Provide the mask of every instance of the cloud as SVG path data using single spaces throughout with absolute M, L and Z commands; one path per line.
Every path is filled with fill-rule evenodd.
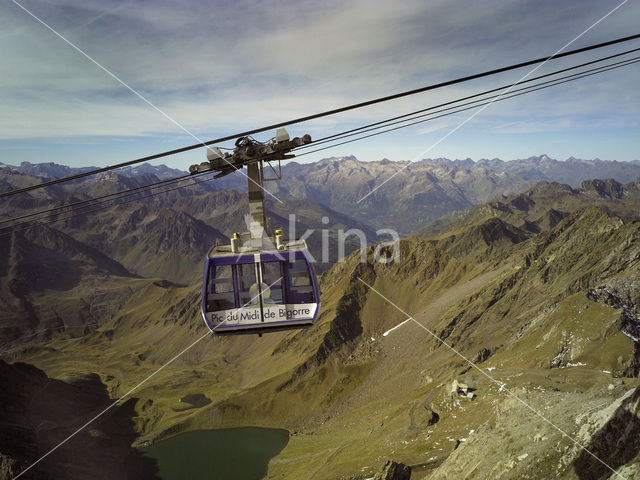
M 231 133 L 473 73 L 552 53 L 616 5 L 592 0 L 587 2 L 455 2 L 440 0 L 427 3 L 418 0 L 398 3 L 364 1 L 299 2 L 295 1 L 200 2 L 194 1 L 115 2 L 62 0 L 55 3 L 35 1 L 24 5 L 199 137 Z M 0 65 L 0 138 L 7 139 L 97 136 L 148 136 L 183 135 L 182 131 L 16 7 L 8 2 L 0 6 L 0 33 L 3 43 L 3 61 Z M 512 129 L 540 131 L 551 108 L 573 118 L 567 127 L 580 125 L 580 117 L 612 111 L 614 105 L 618 116 L 629 119 L 638 114 L 638 95 L 633 93 L 637 73 L 573 83 L 555 93 L 546 91 L 493 105 L 470 124 L 505 132 Z M 420 108 L 510 82 L 527 73 L 523 70 L 328 118 L 299 127 L 321 135 Z M 598 26 L 571 48 L 606 40 L 637 30 L 633 19 L 640 15 L 640 6 L 631 3 Z M 447 119 L 411 130 L 423 134 L 452 126 Z M 571 63 L 562 61 L 543 68 L 539 73 Z M 622 94 L 626 101 L 616 103 Z
M 449 120 L 436 120 L 432 122 L 427 122 L 425 127 L 419 128 L 416 133 L 420 135 L 424 135 L 433 133 L 439 131 L 450 130 L 454 128 L 463 121 L 464 121 L 464 117 L 453 117 Z
M 500 125 L 497 126 L 492 129 L 495 133 L 504 134 L 522 134 L 555 131 L 564 130 L 575 125 L 570 119 L 563 118 L 565 119 L 549 119 L 545 121 L 518 121 Z

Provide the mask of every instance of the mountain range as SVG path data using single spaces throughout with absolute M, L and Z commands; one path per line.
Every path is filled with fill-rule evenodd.
M 596 160 L 581 160 L 571 157 L 563 162 L 542 155 L 525 159 L 506 161 L 498 159 L 474 161 L 470 160 L 426 159 L 416 162 L 394 162 L 387 160 L 363 162 L 353 157 L 330 158 L 307 164 L 289 162 L 282 167 L 283 181 L 266 183 L 268 190 L 279 198 L 307 199 L 349 216 L 373 228 L 395 228 L 401 235 L 406 235 L 450 212 L 486 202 L 499 196 L 517 193 L 541 180 L 565 183 L 575 187 L 586 179 L 611 179 L 624 183 L 640 181 L 640 161 L 624 162 Z M 50 164 L 32 164 L 24 162 L 19 166 L 0 165 L 0 173 L 20 173 L 31 177 L 54 178 L 85 170 Z M 119 176 L 141 179 L 146 175 L 153 175 L 159 179 L 174 178 L 188 173 L 161 165 L 142 164 L 117 171 Z M 246 191 L 246 177 L 239 172 L 199 187 L 206 191 L 225 190 Z M 11 184 L 19 184 L 18 179 L 0 175 Z M 96 195 L 104 189 L 92 187 L 91 194 Z M 9 185 L 0 180 L 0 189 L 10 189 Z M 146 179 L 151 184 L 152 176 Z M 37 183 L 37 178 L 28 180 Z
M 639 180 L 583 179 L 570 184 L 479 167 L 415 163 L 373 194 L 372 204 L 361 207 L 357 198 L 403 164 L 385 161 L 369 164 L 350 158 L 286 166 L 286 185 L 275 192 L 284 203 L 269 202 L 272 224 L 285 224 L 287 212 L 296 212 L 302 227 L 326 228 L 321 216 L 329 216 L 332 228 L 359 226 L 372 236 L 383 225 L 414 233 L 383 250 L 399 249 L 399 262 L 384 265 L 374 261 L 371 247 L 365 251 L 368 261 L 362 264 L 356 243 L 346 260 L 328 265 L 319 277 L 322 305 L 316 324 L 307 330 L 240 337 L 206 337 L 140 387 L 118 413 L 122 430 L 97 427 L 106 455 L 133 455 L 126 442 L 139 446 L 191 430 L 252 425 L 285 428 L 292 433 L 285 450 L 270 462 L 267 478 L 372 479 L 389 460 L 410 466 L 412 479 L 467 478 L 614 478 L 610 468 L 627 479 L 640 475 L 640 186 Z M 50 223 L 0 237 L 8 255 L 0 263 L 0 297 L 8 314 L 1 324 L 2 357 L 13 364 L 0 364 L 5 391 L 0 410 L 27 408 L 9 399 L 33 397 L 41 404 L 57 404 L 90 378 L 98 411 L 107 397 L 117 399 L 207 332 L 199 313 L 199 260 L 210 243 L 224 240 L 241 226 L 246 205 L 240 177 L 230 176 L 213 189 L 205 184 L 73 219 Z M 84 198 L 100 186 L 105 193 L 160 178 L 147 172 L 133 177 L 111 174 L 11 200 L 0 207 L 2 218 L 39 209 L 66 198 Z M 17 473 L 34 457 L 29 445 L 18 442 L 2 447 L 3 462 Z M 80 478 L 73 458 L 63 454 L 56 463 L 42 464 L 41 475 L 64 472 L 60 478 Z M 2 187 L 28 184 L 35 177 L 17 172 L 0 177 Z M 31 410 L 21 426 L 30 436 L 44 420 Z M 187 410 L 180 399 L 195 394 L 210 400 Z M 3 433 L 20 421 L 6 414 L 0 418 Z M 93 415 L 78 399 L 78 424 Z M 383 191 L 395 184 L 398 199 Z M 51 390 L 33 387 L 59 381 Z M 10 380 L 19 376 L 29 380 L 24 384 Z
M 625 183 L 639 180 L 638 176 L 640 164 L 640 159 L 628 162 L 610 161 L 597 159 L 587 160 L 570 157 L 563 161 L 553 159 L 544 154 L 539 156 L 534 156 L 524 159 L 504 161 L 497 158 L 491 159 L 482 159 L 476 162 L 470 159 L 461 160 L 437 159 L 424 159 L 423 162 L 434 165 L 442 165 L 472 169 L 477 168 L 486 168 L 490 170 L 502 171 L 520 176 L 528 180 L 540 180 L 555 181 L 575 186 L 585 180 L 594 179 L 604 179 L 613 178 L 620 182 Z
M 416 162 L 394 162 L 387 160 L 363 162 L 353 157 L 331 158 L 308 164 L 288 163 L 281 169 L 285 181 L 272 184 L 275 195 L 310 199 L 358 219 L 376 228 L 394 228 L 404 236 L 449 212 L 484 203 L 499 196 L 517 193 L 541 180 L 554 181 L 576 186 L 585 180 L 598 178 L 611 179 L 624 183 L 640 180 L 640 161 L 626 162 L 569 159 L 565 161 L 557 161 L 544 155 L 523 160 L 504 161 L 497 159 L 474 162 L 470 160 L 427 159 Z M 244 191 L 247 180 L 239 173 L 222 178 L 218 184 L 222 188 Z

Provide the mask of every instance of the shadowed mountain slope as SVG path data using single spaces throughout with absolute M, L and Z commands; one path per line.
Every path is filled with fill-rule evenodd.
M 194 283 L 199 279 L 202 273 L 198 267 L 212 245 L 228 242 L 228 238 L 218 230 L 184 212 L 143 204 L 135 203 L 86 216 L 77 217 L 61 222 L 60 228 L 86 243 L 91 245 L 125 265 L 131 271 L 146 277 L 158 277 L 180 283 Z
M 0 455 L 2 461 L 1 478 L 9 480 L 20 474 L 43 455 L 61 442 L 85 421 L 109 405 L 111 401 L 104 386 L 94 374 L 69 383 L 49 378 L 44 372 L 32 366 L 21 363 L 10 365 L 0 359 L 0 382 L 3 386 L 0 396 Z M 20 477 L 27 479 L 70 479 L 157 478 L 157 467 L 152 459 L 145 457 L 129 445 L 135 437 L 132 418 L 135 399 L 130 400 L 115 408 L 113 414 L 105 417 L 60 446 L 54 454 L 47 457 Z
M 613 180 L 589 180 L 582 183 L 581 187 L 576 188 L 556 183 L 541 182 L 526 191 L 481 205 L 450 213 L 414 232 L 416 236 L 441 238 L 455 232 L 476 226 L 495 218 L 527 234 L 536 234 L 550 229 L 569 214 L 589 205 L 600 206 L 628 221 L 639 218 L 640 206 L 640 182 L 623 185 Z
M 120 264 L 90 246 L 86 245 L 59 231 L 49 227 L 41 226 L 0 237 L 0 248 L 5 254 L 0 261 L 0 305 L 3 311 L 3 319 L 0 329 L 2 340 L 10 339 L 35 329 L 58 328 L 64 323 L 55 312 L 55 303 L 47 304 L 34 298 L 49 295 L 59 300 L 78 288 L 86 288 L 86 283 L 101 282 L 108 283 L 114 279 L 119 279 L 126 282 L 133 281 L 135 276 Z M 78 326 L 81 332 L 86 321 L 71 321 Z M 75 310 L 89 310 L 90 306 L 87 304 L 78 306 Z

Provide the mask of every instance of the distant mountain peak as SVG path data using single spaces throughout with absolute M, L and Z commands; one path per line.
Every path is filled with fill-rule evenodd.
M 119 169 L 119 172 L 123 175 L 132 177 L 144 174 L 152 174 L 161 179 L 166 179 L 186 175 L 188 172 L 178 169 L 171 168 L 164 164 L 153 165 L 146 162 L 138 165 L 129 166 Z
M 586 193 L 593 193 L 602 198 L 609 200 L 622 198 L 625 191 L 624 186 L 620 183 L 613 179 L 601 180 L 596 179 L 592 180 L 586 180 L 581 183 L 581 189 Z
M 445 158 L 440 157 L 435 159 L 428 158 L 421 161 L 426 164 L 437 166 L 444 166 L 465 168 L 470 169 L 480 165 L 470 158 L 467 158 L 463 160 L 459 159 L 452 160 Z
M 3 167 L 22 174 L 45 178 L 59 178 L 78 173 L 81 173 L 98 168 L 93 166 L 76 168 L 54 163 L 55 162 L 38 163 L 34 163 L 23 161 L 19 166 L 7 164 L 0 164 Z
M 556 162 L 558 161 L 550 157 L 546 154 L 540 154 L 542 155 L 535 156 L 531 156 L 524 160 L 524 161 L 528 161 L 536 163 L 547 162 Z M 516 161 L 523 161 L 521 160 L 513 160 Z

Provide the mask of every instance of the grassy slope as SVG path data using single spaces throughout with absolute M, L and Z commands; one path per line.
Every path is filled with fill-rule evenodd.
M 557 390 L 561 393 L 597 391 L 623 369 L 633 353 L 631 341 L 616 329 L 617 311 L 586 300 L 584 292 L 606 278 L 638 271 L 638 224 L 625 224 L 597 209 L 586 209 L 566 219 L 550 231 L 518 244 L 493 251 L 490 262 L 479 263 L 456 259 L 427 240 L 412 239 L 401 242 L 402 262 L 388 266 L 359 264 L 355 255 L 322 276 L 323 307 L 317 325 L 308 330 L 255 337 L 206 338 L 135 391 L 141 443 L 191 429 L 247 425 L 287 427 L 295 432 L 288 446 L 270 466 L 269 478 L 336 478 L 340 475 L 366 473 L 392 456 L 425 472 L 445 463 L 457 441 L 492 420 L 492 415 L 506 404 L 498 386 L 443 345 L 428 332 L 411 322 L 385 337 L 380 334 L 407 318 L 357 280 L 361 277 L 469 359 L 484 347 L 493 353 L 481 367 L 496 367 L 491 375 L 514 391 Z M 56 339 L 43 350 L 35 348 L 21 357 L 55 377 L 68 379 L 85 372 L 98 372 L 114 397 L 121 395 L 206 332 L 198 313 L 198 288 L 163 288 L 149 280 L 140 280 L 118 312 L 95 332 L 78 339 Z M 415 425 L 415 412 L 434 389 L 455 379 L 467 377 L 478 385 L 478 400 L 466 403 L 452 402 L 444 387 L 436 391 L 430 402 L 441 418 L 435 426 Z M 214 401 L 203 408 L 186 409 L 178 400 L 189 393 L 202 393 Z M 586 363 L 580 367 L 548 368 L 564 345 L 564 363 Z

